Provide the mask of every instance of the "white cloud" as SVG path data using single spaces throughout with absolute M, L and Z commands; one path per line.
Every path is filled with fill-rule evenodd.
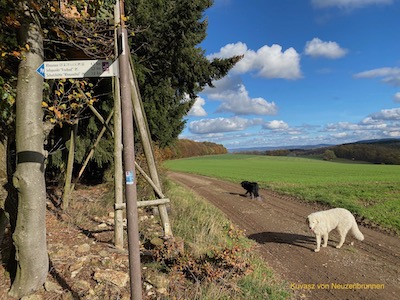
M 398 130 L 394 131 L 386 132 L 386 136 L 394 138 L 399 138 L 400 136 L 400 130 Z
M 400 108 L 394 108 L 392 109 L 387 109 L 381 110 L 381 111 L 370 115 L 371 118 L 375 120 L 400 120 Z
M 400 68 L 396 68 L 384 67 L 386 68 L 382 68 L 374 69 L 362 72 L 355 74 L 356 77 L 361 78 L 367 78 L 382 77 L 395 76 L 399 76 L 400 74 Z
M 251 120 L 235 116 L 230 118 L 224 118 L 204 119 L 196 121 L 190 122 L 189 127 L 189 132 L 196 134 L 204 134 L 225 132 L 240 131 L 244 130 L 251 126 L 260 125 L 263 121 L 260 119 L 255 119 Z
M 230 77 L 228 76 L 218 81 L 213 82 L 215 88 L 207 88 L 204 92 L 209 99 L 222 101 L 222 104 L 217 108 L 217 112 L 224 113 L 232 113 L 236 115 L 276 115 L 278 108 L 274 102 L 269 102 L 263 98 L 260 97 L 256 98 L 251 98 L 246 88 L 238 77 Z
M 293 47 L 283 51 L 281 45 L 274 44 L 270 47 L 266 45 L 256 51 L 249 49 L 245 43 L 239 42 L 235 44 L 228 44 L 220 49 L 219 53 L 215 53 L 208 56 L 209 59 L 218 58 L 226 58 L 238 55 L 244 55 L 243 59 L 238 62 L 231 71 L 232 73 L 241 74 L 255 72 L 257 76 L 268 78 L 295 79 L 302 78 L 300 67 L 300 56 Z
M 397 92 L 394 96 L 393 98 L 395 102 L 400 102 L 400 92 Z
M 313 0 L 311 1 L 314 6 L 318 8 L 337 7 L 345 9 L 350 9 L 359 8 L 371 5 L 382 5 L 391 4 L 395 1 L 391 0 Z
M 210 87 L 208 86 L 201 92 L 208 95 L 219 94 L 223 93 L 227 90 L 237 90 L 243 83 L 240 77 L 239 76 L 235 76 L 227 75 L 219 80 L 215 81 L 212 82 L 214 87 Z
M 400 108 L 393 108 L 379 111 L 368 116 L 358 123 L 344 122 L 332 123 L 328 124 L 324 127 L 305 124 L 297 127 L 291 127 L 285 122 L 281 120 L 275 120 L 268 122 L 261 119 L 247 119 L 239 117 L 210 119 L 193 122 L 190 126 L 191 135 L 185 137 L 193 140 L 204 141 L 210 141 L 222 144 L 229 149 L 237 148 L 292 145 L 341 144 L 362 140 L 388 138 L 400 138 Z M 249 129 L 257 126 L 261 126 L 260 131 L 255 128 Z
M 392 109 L 385 109 L 375 113 L 371 114 L 358 123 L 345 122 L 331 123 L 326 125 L 323 131 L 325 132 L 329 132 L 332 138 L 337 139 L 335 143 L 344 142 L 351 142 L 359 140 L 377 139 L 384 138 L 390 138 L 399 137 L 400 129 L 400 108 L 394 108 Z
M 353 123 L 345 122 L 339 122 L 337 123 L 331 123 L 326 125 L 326 130 L 330 131 L 345 130 L 357 130 L 359 129 L 359 125 Z
M 307 42 L 305 48 L 305 54 L 314 57 L 324 57 L 332 59 L 335 59 L 340 58 L 346 55 L 347 51 L 347 50 L 340 47 L 336 42 L 328 41 L 328 42 L 320 40 L 319 38 L 315 38 Z
M 325 128 L 328 131 L 361 131 L 378 130 L 382 130 L 387 128 L 387 124 L 373 120 L 375 118 L 369 118 L 371 119 L 366 118 L 361 122 L 357 124 L 357 123 L 344 122 L 340 122 L 333 124 L 327 124 Z
M 210 60 L 211 60 L 215 58 L 228 58 L 233 56 L 244 55 L 248 50 L 247 46 L 245 43 L 240 42 L 233 44 L 233 43 L 225 45 L 224 47 L 220 48 L 220 51 L 216 53 L 211 54 L 206 57 Z
M 205 101 L 203 98 L 199 97 L 197 97 L 192 107 L 188 113 L 188 116 L 202 117 L 207 115 L 207 113 L 203 107 L 205 105 Z
M 350 136 L 349 133 L 345 132 L 340 132 L 338 133 L 332 134 L 331 136 L 335 138 L 340 139 L 348 138 Z
M 384 67 L 386 68 L 382 68 L 374 69 L 358 73 L 353 76 L 356 78 L 372 78 L 383 77 L 382 81 L 385 83 L 391 84 L 396 86 L 400 86 L 400 68 L 396 67 L 391 68 L 389 67 Z
M 373 113 L 366 117 L 358 123 L 344 122 L 330 123 L 324 126 L 304 125 L 292 127 L 282 120 L 278 120 L 266 121 L 260 118 L 252 119 L 248 119 L 240 117 L 205 119 L 187 124 L 191 134 L 190 139 L 202 141 L 210 141 L 223 144 L 229 149 L 263 146 L 304 145 L 323 144 L 337 144 L 348 143 L 360 140 L 378 139 L 385 138 L 400 138 L 400 108 L 393 108 L 391 109 L 386 109 Z
M 275 120 L 268 122 L 262 125 L 264 129 L 277 130 L 285 130 L 289 128 L 289 125 L 285 122 L 281 120 Z
M 217 111 L 222 113 L 231 112 L 237 115 L 249 115 L 253 114 L 258 115 L 275 115 L 277 112 L 277 105 L 273 102 L 269 102 L 262 98 L 250 98 L 246 89 L 244 85 L 241 85 L 237 91 L 229 90 L 223 94 L 215 95 L 214 93 L 213 97 L 225 101 L 218 107 Z
M 368 125 L 383 124 L 382 120 L 375 119 L 370 116 L 369 116 L 365 118 L 359 123 L 362 125 Z

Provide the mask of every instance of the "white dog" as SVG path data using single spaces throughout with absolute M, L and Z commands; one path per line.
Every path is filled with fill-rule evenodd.
M 340 240 L 336 248 L 340 248 L 343 244 L 345 240 L 347 233 L 350 231 L 355 238 L 361 241 L 364 240 L 364 236 L 360 231 L 354 217 L 348 210 L 341 208 L 336 208 L 328 210 L 317 212 L 310 214 L 307 218 L 307 222 L 310 229 L 316 236 L 317 248 L 313 251 L 317 252 L 320 250 L 321 240 L 321 236 L 324 240 L 322 247 L 327 247 L 328 239 L 328 233 L 336 228 L 340 236 Z

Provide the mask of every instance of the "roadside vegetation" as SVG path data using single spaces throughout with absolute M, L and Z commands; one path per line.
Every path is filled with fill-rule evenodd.
M 218 178 L 233 182 L 239 183 L 243 180 L 257 181 L 261 188 L 265 188 L 293 196 L 308 202 L 317 202 L 332 207 L 344 207 L 356 214 L 362 221 L 373 226 L 378 226 L 400 233 L 400 184 L 398 179 L 400 175 L 400 167 L 393 165 L 361 164 L 354 163 L 350 160 L 345 163 L 295 157 L 262 156 L 239 154 L 227 154 L 223 155 L 208 156 L 166 161 L 163 165 L 168 169 L 175 171 L 194 173 Z

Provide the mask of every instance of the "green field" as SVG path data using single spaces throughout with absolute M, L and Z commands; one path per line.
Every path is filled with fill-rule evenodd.
M 278 157 L 235 154 L 208 156 L 166 161 L 164 167 L 171 170 L 199 174 L 219 178 L 239 184 L 242 180 L 257 181 L 261 188 L 266 188 L 283 193 L 292 195 L 305 201 L 322 203 L 334 207 L 344 207 L 356 214 L 384 227 L 400 232 L 400 166 L 394 165 L 383 165 L 329 162 L 327 161 L 294 157 Z

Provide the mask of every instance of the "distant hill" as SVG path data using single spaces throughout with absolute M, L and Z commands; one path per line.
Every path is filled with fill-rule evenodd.
M 207 142 L 196 142 L 184 139 L 178 141 L 173 145 L 162 150 L 163 159 L 173 159 L 187 157 L 218 154 L 233 153 L 240 153 L 275 156 L 303 156 L 317 157 L 322 159 L 331 160 L 339 158 L 378 164 L 389 164 L 400 165 L 400 139 L 384 139 L 362 140 L 351 143 L 336 145 L 323 144 L 311 145 L 296 145 L 276 147 L 252 147 L 246 148 L 226 149 L 223 145 Z
M 381 139 L 363 140 L 359 141 L 349 144 L 400 144 L 400 139 L 391 138 L 387 138 L 385 139 Z
M 379 164 L 391 164 L 400 165 L 400 139 L 376 139 L 374 140 L 365 140 L 338 145 L 330 145 L 326 146 L 322 145 L 312 146 L 300 146 L 295 149 L 291 147 L 278 147 L 274 149 L 267 150 L 262 154 L 274 156 L 319 156 L 323 157 L 329 150 L 331 158 L 332 157 L 347 159 L 355 161 L 361 161 Z
M 391 164 L 400 165 L 400 139 L 378 139 L 376 140 L 368 140 L 360 141 L 353 143 L 339 145 L 329 148 L 335 153 L 336 157 L 369 162 L 379 164 Z
M 304 150 L 311 149 L 323 148 L 325 147 L 334 146 L 335 145 L 325 144 L 319 144 L 317 145 L 297 145 L 287 146 L 267 147 L 258 147 L 242 148 L 228 149 L 229 154 L 230 153 L 238 153 L 255 152 L 259 152 L 275 150 L 289 150 L 300 149 Z

